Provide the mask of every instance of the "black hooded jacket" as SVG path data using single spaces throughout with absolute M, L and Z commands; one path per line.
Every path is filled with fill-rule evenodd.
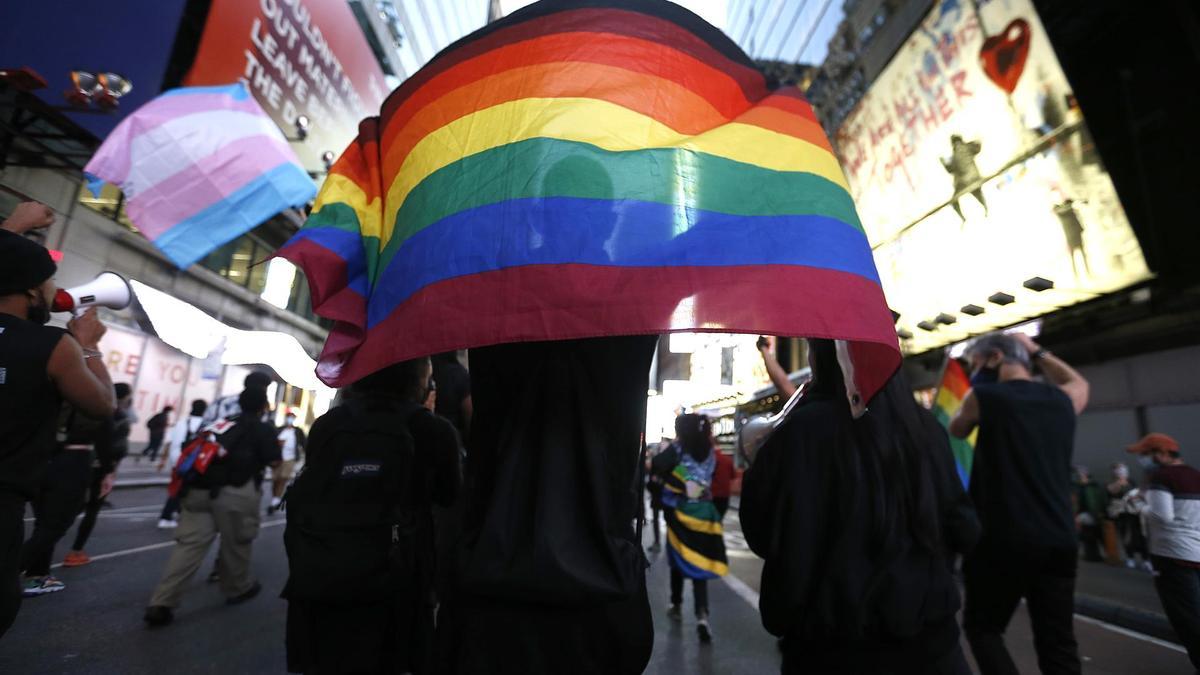
M 978 522 L 957 476 L 946 433 L 927 411 L 919 410 L 922 437 L 929 440 L 926 459 L 908 478 L 918 481 L 919 492 L 935 500 L 937 545 L 922 545 L 903 518 L 891 520 L 883 531 L 877 530 L 880 484 L 900 480 L 897 469 L 849 440 L 852 425 L 844 395 L 831 387 L 811 393 L 760 450 L 752 467 L 745 473 L 739 514 L 749 547 L 765 559 L 761 585 L 760 610 L 765 628 L 805 654 L 805 661 L 855 672 L 874 672 L 880 665 L 927 664 L 947 654 L 959 641 L 955 614 L 961 604 L 951 573 L 952 554 L 970 548 L 979 537 Z M 868 411 L 867 415 L 888 415 L 883 406 Z M 875 420 L 887 429 L 892 420 Z

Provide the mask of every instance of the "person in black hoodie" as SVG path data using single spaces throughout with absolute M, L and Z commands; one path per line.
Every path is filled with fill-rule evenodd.
M 979 524 L 957 476 L 945 431 L 913 398 L 906 378 L 898 371 L 870 403 L 868 411 L 857 420 L 852 417 L 832 341 L 811 340 L 810 355 L 814 378 L 802 402 L 764 445 L 744 478 L 740 509 L 741 527 L 752 550 L 765 559 L 759 607 L 766 630 L 783 638 L 783 673 L 969 674 L 960 645 L 956 613 L 961 603 L 952 575 L 953 554 L 970 549 L 979 536 Z
M 100 508 L 114 485 L 117 468 L 128 451 L 128 437 L 131 431 L 132 419 L 130 410 L 132 405 L 132 388 L 126 383 L 118 383 L 113 386 L 118 403 L 112 419 L 112 426 L 107 441 L 96 443 L 96 451 L 82 519 L 76 531 L 76 536 L 71 549 L 64 558 L 63 567 L 75 567 L 89 564 L 91 560 L 84 548 L 95 526 Z

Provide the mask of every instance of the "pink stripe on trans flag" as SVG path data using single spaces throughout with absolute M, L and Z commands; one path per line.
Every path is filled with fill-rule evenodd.
M 294 157 L 285 142 L 273 137 L 259 135 L 237 139 L 130 199 L 127 204 L 129 216 L 143 235 L 152 240 L 156 239 L 168 229 L 218 202 L 265 173 L 285 163 L 294 163 Z
M 177 95 L 160 97 L 139 108 L 136 115 L 128 117 L 111 133 L 99 150 L 88 163 L 88 173 L 103 177 L 106 182 L 120 184 L 126 181 L 130 172 L 132 158 L 128 150 L 136 138 L 178 118 L 200 112 L 224 110 L 248 113 L 266 117 L 265 113 L 256 101 L 249 95 L 239 99 L 228 93 L 206 92 L 200 93 L 181 93 Z

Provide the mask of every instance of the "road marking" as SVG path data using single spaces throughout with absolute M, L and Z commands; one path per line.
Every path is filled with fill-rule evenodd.
M 173 540 L 144 546 L 107 553 L 90 556 L 90 561 L 95 561 L 126 556 L 138 553 L 170 547 L 177 543 Z M 260 529 L 286 524 L 286 519 L 281 519 L 262 523 Z M 62 562 L 51 565 L 52 570 L 63 566 Z
M 759 604 L 759 594 L 737 577 L 730 573 L 721 578 L 731 590 L 749 604 L 757 611 Z
M 161 511 L 162 506 L 151 505 L 146 506 L 141 506 L 105 509 L 101 509 L 98 514 L 99 516 L 114 515 L 125 512 L 130 512 L 135 515 L 138 513 L 145 514 Z M 35 522 L 37 517 L 24 518 L 24 522 Z M 76 516 L 76 520 L 84 515 L 81 513 Z
M 1187 653 L 1186 649 L 1179 645 L 1102 621 L 1076 613 L 1074 617 L 1082 622 L 1094 625 L 1119 634 L 1185 654 Z

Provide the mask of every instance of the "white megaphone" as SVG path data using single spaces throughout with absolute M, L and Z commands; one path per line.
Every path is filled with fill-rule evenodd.
M 758 415 L 746 421 L 738 431 L 737 440 L 737 450 L 748 466 L 752 464 L 759 450 L 776 430 L 788 417 L 802 398 L 806 385 L 797 389 L 779 412 L 773 415 Z
M 58 290 L 51 307 L 54 312 L 72 312 L 77 315 L 88 307 L 101 306 L 119 310 L 128 307 L 132 300 L 131 288 L 127 280 L 115 272 L 105 271 L 100 274 L 92 281 L 77 287 Z

